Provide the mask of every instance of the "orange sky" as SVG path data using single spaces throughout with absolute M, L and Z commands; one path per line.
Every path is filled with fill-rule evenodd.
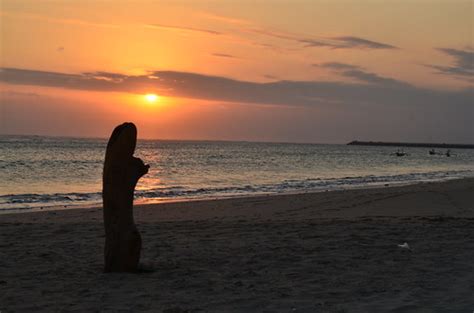
M 158 1 L 142 0 L 90 1 L 2 0 L 1 5 L 1 66 L 0 133 L 90 136 L 107 136 L 114 124 L 127 120 L 138 123 L 141 138 L 342 142 L 355 139 L 472 141 L 472 127 L 465 119 L 472 116 L 473 48 L 473 1 L 261 1 Z M 143 96 L 146 92 L 161 95 L 157 103 L 147 103 Z

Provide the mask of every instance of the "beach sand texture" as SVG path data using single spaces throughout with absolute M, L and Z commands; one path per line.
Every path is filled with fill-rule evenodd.
M 136 222 L 143 239 L 142 263 L 154 268 L 154 272 L 135 274 L 103 274 L 104 233 L 101 208 L 0 215 L 0 308 L 2 312 L 286 312 L 472 312 L 474 307 L 474 179 L 407 186 L 218 200 L 170 203 L 135 207 Z M 397 247 L 405 242 L 409 243 L 410 249 Z

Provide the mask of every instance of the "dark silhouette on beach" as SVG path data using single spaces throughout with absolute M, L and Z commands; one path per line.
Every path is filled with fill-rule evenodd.
M 104 272 L 137 272 L 141 248 L 141 237 L 135 225 L 133 215 L 133 199 L 135 186 L 140 178 L 148 172 L 149 166 L 144 164 L 142 160 L 133 156 L 136 145 L 137 137 L 137 131 L 136 126 L 132 123 L 125 123 L 115 128 L 108 142 L 105 158 L 103 173 L 103 213 L 106 238 L 104 252 L 105 261 Z

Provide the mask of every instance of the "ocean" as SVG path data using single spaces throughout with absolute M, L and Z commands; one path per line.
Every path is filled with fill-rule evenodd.
M 452 151 L 451 157 L 447 157 L 441 149 L 439 155 L 429 155 L 428 148 L 405 148 L 406 156 L 400 157 L 395 156 L 396 148 L 339 145 L 242 142 L 192 141 L 138 140 L 136 155 L 151 166 L 149 173 L 140 180 L 136 192 L 136 202 L 141 203 L 177 200 L 218 198 L 264 194 L 274 194 L 332 190 L 446 180 L 474 176 L 474 150 L 462 149 Z M 0 138 L 0 213 L 101 205 L 101 175 L 107 139 L 70 138 L 31 136 L 2 136 Z

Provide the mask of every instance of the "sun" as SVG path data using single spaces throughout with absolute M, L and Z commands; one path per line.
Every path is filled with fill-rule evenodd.
M 146 101 L 150 103 L 154 103 L 158 101 L 159 100 L 159 96 L 155 94 L 147 94 L 144 96 Z

